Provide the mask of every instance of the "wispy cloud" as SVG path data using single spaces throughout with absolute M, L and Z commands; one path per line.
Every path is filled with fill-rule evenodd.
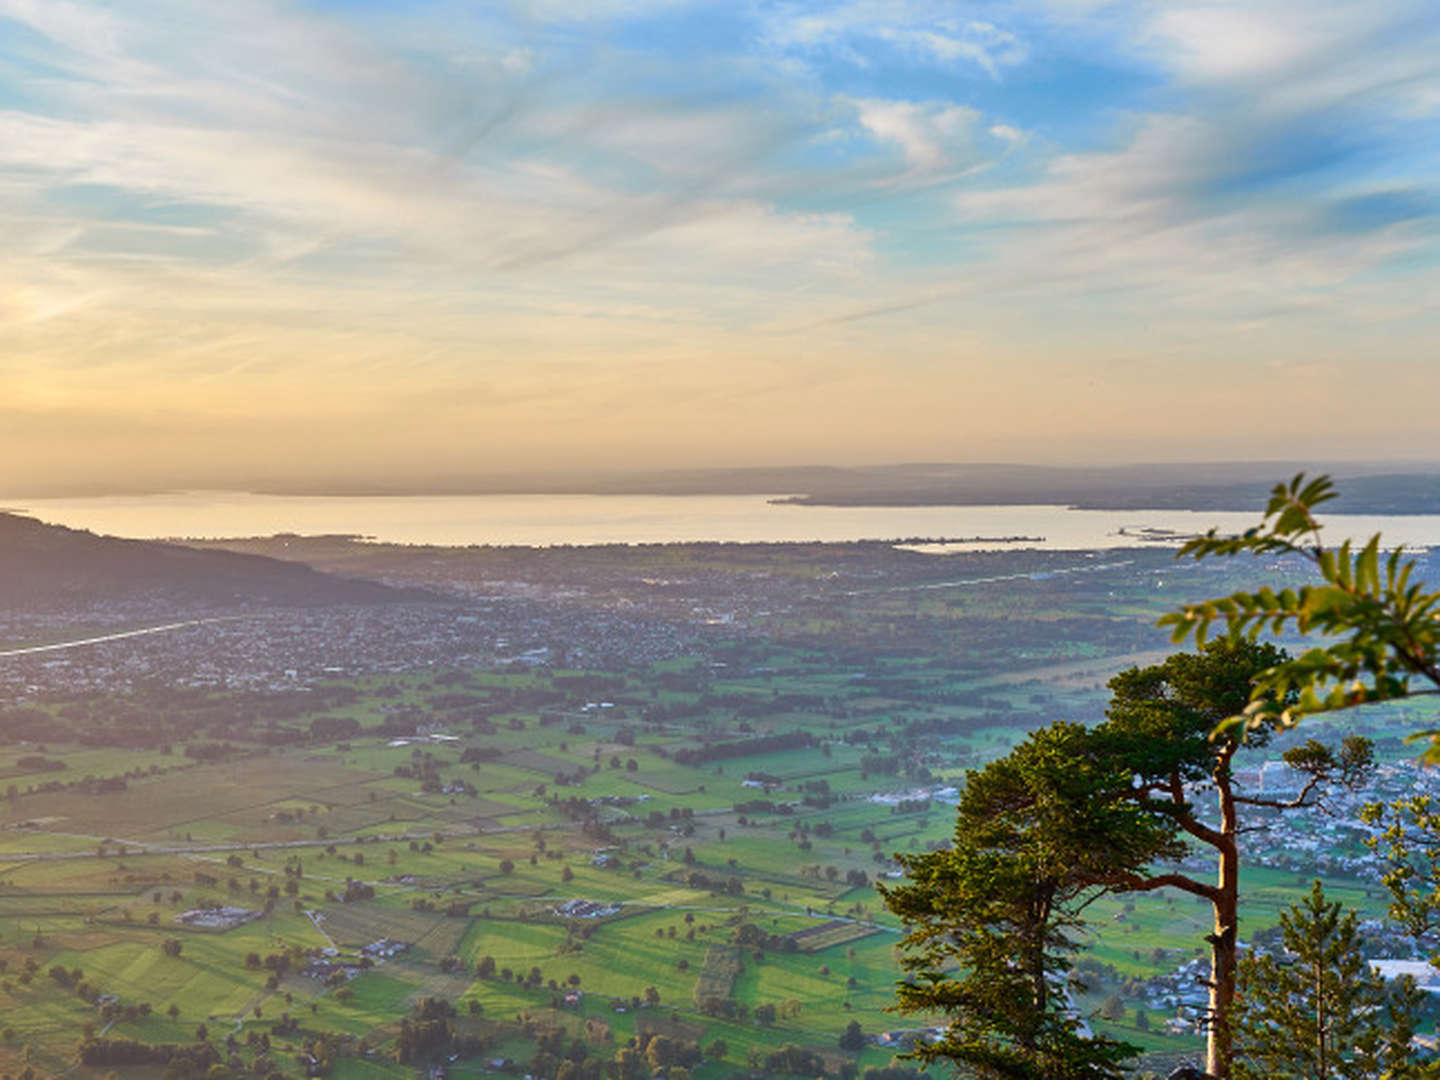
M 874 139 L 898 146 L 911 173 L 926 174 L 954 166 L 958 158 L 972 156 L 973 130 L 979 115 L 974 109 L 954 105 L 887 100 L 861 99 L 852 102 L 861 125 Z
M 869 66 L 880 52 L 895 54 L 911 62 L 945 67 L 972 66 L 997 80 L 1005 69 L 1025 61 L 1028 52 L 1022 40 L 1013 32 L 986 19 L 967 15 L 961 6 L 929 0 L 844 0 L 829 4 L 785 4 L 769 14 L 764 23 L 764 37 L 771 46 L 784 50 L 831 52 L 859 66 Z
M 1341 0 L 857 0 L 724 4 L 712 0 L 312 5 L 282 0 L 198 6 L 185 0 L 0 0 L 0 394 L 29 418 L 54 414 L 57 447 L 82 417 L 112 411 L 125 432 L 160 412 L 259 420 L 298 439 L 306 407 L 329 436 L 398 402 L 475 421 L 488 446 L 575 453 L 587 415 L 625 424 L 650 448 L 712 426 L 695 410 L 751 408 L 775 419 L 821 413 L 772 445 L 817 460 L 836 431 L 882 413 L 865 445 L 909 437 L 910 418 L 928 416 L 927 454 L 951 437 L 932 398 L 992 380 L 995 397 L 981 424 L 998 447 L 1015 415 L 999 403 L 1058 392 L 1062 366 L 1131 355 L 1137 410 L 1202 369 L 1213 340 L 1290 360 L 1321 341 L 1330 370 L 1344 370 L 1345 347 L 1384 332 L 1392 372 L 1411 379 L 1432 320 L 1440 242 L 1440 35 L 1432 0 L 1363 5 Z M 1249 391 L 1278 401 L 1284 364 Z M 702 455 L 726 456 L 722 422 Z

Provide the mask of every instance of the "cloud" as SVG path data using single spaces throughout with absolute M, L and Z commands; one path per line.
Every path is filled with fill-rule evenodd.
M 1227 357 L 1265 348 L 1287 364 L 1308 349 L 1336 369 L 1379 339 L 1395 358 L 1421 353 L 1435 289 L 1440 49 L 1431 0 L 1362 5 L 1340 0 L 862 0 L 721 4 L 716 0 L 318 5 L 279 0 L 203 6 L 184 0 L 0 0 L 0 385 L 6 400 L 39 416 L 183 414 L 297 418 L 311 408 L 327 437 L 402 400 L 496 432 L 492 445 L 575 446 L 600 423 L 656 441 L 711 429 L 713 457 L 725 456 L 725 431 L 695 410 L 744 399 L 776 420 L 772 444 L 815 458 L 779 426 L 802 415 L 818 448 L 883 412 L 895 421 L 853 435 L 875 448 L 909 435 L 911 415 L 934 416 L 931 447 L 951 437 L 936 400 L 989 381 L 986 428 L 997 438 L 1006 401 L 1057 390 L 1047 409 L 1111 416 L 1056 373 L 1127 357 L 1127 379 L 1154 372 L 1148 402 L 1204 375 L 1219 340 Z
M 971 156 L 973 128 L 980 117 L 977 111 L 968 107 L 943 104 L 871 99 L 858 99 L 847 102 L 855 109 L 860 126 L 875 139 L 898 146 L 911 174 L 928 174 L 952 167 L 958 158 Z
M 1136 29 L 1130 48 L 1193 90 L 1246 93 L 1250 109 L 1283 116 L 1329 108 L 1378 110 L 1414 116 L 1434 110 L 1434 91 L 1440 74 L 1439 25 L 1429 0 L 1396 0 L 1383 4 L 1357 4 L 1342 0 L 1271 0 L 1262 4 L 1242 4 L 1232 0 L 1143 0 L 1128 7 Z
M 942 66 L 973 66 L 997 80 L 1005 69 L 1024 62 L 1029 50 L 1014 32 L 981 18 L 967 17 L 956 5 L 913 0 L 850 0 L 832 4 L 786 4 L 771 14 L 765 21 L 765 38 L 771 46 L 784 51 L 827 51 L 857 65 L 867 66 L 883 53 L 903 61 Z
M 1158 11 L 1149 25 L 1149 36 L 1168 45 L 1172 64 L 1181 75 L 1199 81 L 1209 81 L 1262 78 L 1292 69 L 1313 56 L 1326 40 L 1321 12 L 1314 7 L 1279 12 L 1220 5 L 1169 8 Z
M 71 76 L 55 92 L 65 105 L 51 113 L 0 111 L 0 167 L 18 171 L 37 200 L 61 187 L 102 186 L 145 200 L 214 207 L 239 216 L 226 227 L 273 255 L 371 252 L 385 258 L 444 260 L 478 269 L 531 266 L 606 246 L 628 245 L 656 232 L 725 213 L 718 199 L 747 200 L 776 185 L 755 173 L 757 163 L 804 135 L 784 113 L 629 91 L 626 77 L 674 79 L 678 74 L 648 62 L 644 73 L 616 66 L 591 72 L 601 92 L 578 104 L 564 80 L 537 82 L 530 66 L 513 64 L 514 49 L 501 49 L 478 66 L 471 51 L 455 48 L 446 60 L 464 65 L 437 71 L 388 53 L 356 30 L 273 4 L 168 23 L 163 2 L 125 22 L 113 18 L 103 34 L 59 9 L 12 0 L 7 12 L 50 40 L 54 63 Z M 212 39 L 225 40 L 225 64 L 208 66 L 186 58 L 213 48 Z M 150 35 L 143 15 L 173 30 Z M 735 253 L 743 233 L 726 237 L 725 251 Z M 784 234 L 784 214 L 775 214 L 768 227 Z

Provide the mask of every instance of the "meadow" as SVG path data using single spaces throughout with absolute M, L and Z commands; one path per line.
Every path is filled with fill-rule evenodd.
M 658 1034 L 685 1048 L 692 1076 L 782 1075 L 781 1047 L 838 1076 L 890 1065 L 921 1020 L 892 1013 L 900 927 L 881 905 L 874 884 L 898 873 L 895 853 L 928 851 L 946 843 L 964 770 L 985 763 L 1050 718 L 1097 719 L 1111 673 L 1164 651 L 1131 624 L 1148 623 L 1160 602 L 1146 573 L 1088 582 L 1024 580 L 964 592 L 880 593 L 817 600 L 829 628 L 815 638 L 812 613 L 777 607 L 766 635 L 715 635 L 704 652 L 604 668 L 514 662 L 317 680 L 307 695 L 245 699 L 271 716 L 262 724 L 234 723 L 222 693 L 155 701 L 163 737 L 145 740 L 116 727 L 118 746 L 15 740 L 0 749 L 5 798 L 0 828 L 0 1073 L 103 1077 L 112 1066 L 75 1064 L 83 1039 L 214 1049 L 234 1075 L 404 1076 L 434 1059 L 456 1075 L 558 1070 L 559 1053 L 625 1070 L 626 1051 Z M 1158 1064 L 1193 1051 L 1199 1040 L 1147 1004 L 1141 984 L 1202 955 L 1209 915 L 1189 897 L 1165 892 L 1143 898 L 1103 897 L 1090 907 L 1082 1010 L 1096 1027 L 1138 1042 Z M 1308 885 L 1310 872 L 1255 864 L 1245 870 L 1245 933 L 1263 933 Z M 1376 918 L 1385 908 L 1378 884 L 1328 872 L 1332 892 Z M 447 1040 L 417 1058 L 407 1040 L 433 1001 L 445 1002 Z M 1424 719 L 1409 709 L 1363 719 L 1392 762 L 1405 758 L 1394 730 Z M 53 694 L 28 704 L 60 721 L 96 708 L 83 694 Z M 839 1037 L 853 1021 L 869 1039 L 863 1049 L 840 1050 Z M 163 1067 L 123 1065 L 121 1075 L 160 1076 Z M 944 633 L 944 648 L 912 639 Z M 791 567 L 795 581 L 824 579 Z

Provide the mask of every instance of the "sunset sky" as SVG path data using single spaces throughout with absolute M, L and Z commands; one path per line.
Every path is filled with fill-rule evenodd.
M 252 476 L 396 476 L 547 468 L 935 460 L 1087 461 L 1335 457 L 1440 458 L 1440 6 L 1433 0 L 1056 0 L 683 3 L 678 0 L 517 0 L 513 3 L 0 0 L 0 444 L 11 488 L 55 483 L 243 483 Z

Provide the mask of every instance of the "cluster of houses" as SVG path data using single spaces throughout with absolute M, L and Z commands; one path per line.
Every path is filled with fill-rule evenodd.
M 906 792 L 878 792 L 869 796 L 869 802 L 880 805 L 896 806 L 902 803 L 911 803 L 928 801 L 941 804 L 956 805 L 959 801 L 959 789 L 952 785 L 935 787 L 918 787 Z
M 596 919 L 618 914 L 622 905 L 597 902 L 578 898 L 566 901 L 553 909 L 554 914 L 561 917 L 571 918 Z
M 627 808 L 649 800 L 650 796 L 646 794 L 640 794 L 633 796 L 627 796 L 609 794 L 590 798 L 589 803 L 596 806 L 605 806 L 621 808 Z
M 359 949 L 361 957 L 358 961 L 341 959 L 339 951 L 331 946 L 320 950 L 307 961 L 300 974 L 320 981 L 333 982 L 339 977 L 349 980 L 380 961 L 398 956 L 410 948 L 409 944 L 388 938 L 383 938 Z
M 207 907 L 188 910 L 173 917 L 175 922 L 194 928 L 227 930 L 240 926 L 260 918 L 264 912 L 244 908 L 224 906 L 211 908 Z
M 400 737 L 389 740 L 387 745 L 392 748 L 397 748 L 415 745 L 442 745 L 456 743 L 462 741 L 461 737 L 449 733 L 436 725 L 420 724 L 417 728 L 417 734 L 413 736 Z
M 1373 970 L 1387 980 L 1394 980 L 1408 975 L 1413 980 L 1418 989 L 1432 995 L 1440 995 L 1440 970 L 1426 960 L 1412 959 L 1380 959 L 1370 961 L 1370 965 Z
M 869 1038 L 870 1042 L 877 1046 L 898 1051 L 909 1051 L 920 1041 L 938 1041 L 945 1036 L 945 1028 L 932 1026 L 912 1029 L 899 1029 L 881 1032 Z
M 356 962 L 342 961 L 326 956 L 310 957 L 300 974 L 323 982 L 332 982 L 337 976 L 349 980 L 364 971 L 364 966 Z M 335 950 L 325 950 L 330 954 Z
M 1195 958 L 1186 961 L 1170 973 L 1149 979 L 1145 984 L 1145 1003 L 1148 1008 L 1160 1012 L 1171 1012 L 1174 1016 L 1164 1022 L 1165 1029 L 1171 1033 L 1193 1032 L 1198 1019 L 1205 1014 L 1209 1006 L 1209 992 L 1203 981 L 1209 979 L 1209 959 Z
M 400 955 L 410 948 L 409 944 L 391 939 L 386 937 L 362 947 L 361 953 L 373 959 L 388 959 Z

